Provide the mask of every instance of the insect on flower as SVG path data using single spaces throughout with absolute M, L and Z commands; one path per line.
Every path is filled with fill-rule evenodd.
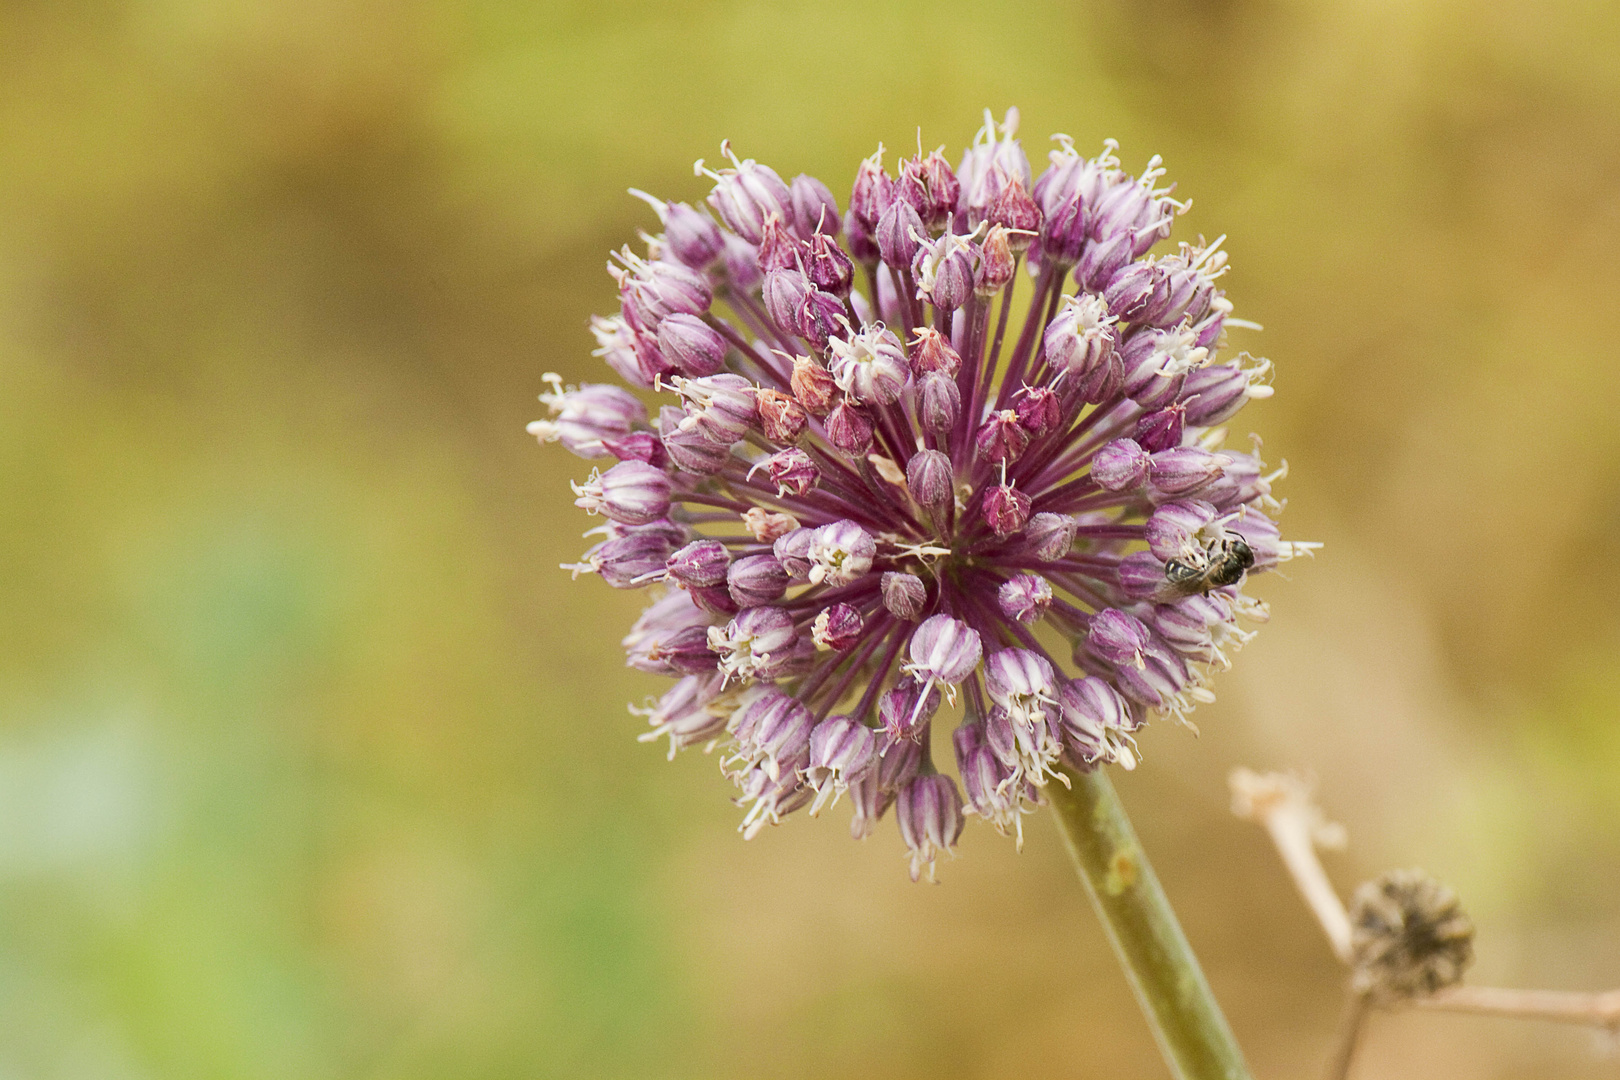
M 548 374 L 551 416 L 529 430 L 586 458 L 620 460 L 575 486 L 578 506 L 605 519 L 601 541 L 568 569 L 660 593 L 625 641 L 632 666 L 680 680 L 640 711 L 671 748 L 721 744 L 749 837 L 804 805 L 816 814 L 848 793 L 859 838 L 893 807 L 915 879 L 955 846 L 967 814 L 1014 833 L 1059 772 L 1137 763 L 1133 734 L 1154 713 L 1180 719 L 1211 696 L 1207 680 L 1251 634 L 1236 620 L 1265 618 L 1265 606 L 1242 594 L 1247 578 L 1318 546 L 1280 539 L 1270 474 L 1256 455 L 1224 448 L 1224 424 L 1249 400 L 1270 397 L 1270 361 L 1221 358 L 1229 328 L 1242 328 L 1218 283 L 1228 267 L 1219 241 L 1164 247 L 1185 204 L 1173 198 L 1156 157 L 1136 176 L 1124 170 L 1113 143 L 1086 159 L 1061 135 L 1044 172 L 1034 177 L 1011 110 L 1000 124 L 989 117 L 953 172 L 941 149 L 884 167 L 882 149 L 859 165 L 844 213 L 827 185 L 724 152 L 706 208 L 646 198 L 664 226 L 643 257 L 624 249 L 610 263 L 622 308 L 593 322 L 600 357 L 645 398 L 598 383 L 568 389 Z M 932 760 L 931 724 L 947 701 L 963 714 L 952 741 L 968 798 Z M 1022 314 L 1011 311 L 1019 264 L 1033 277 L 1033 296 Z

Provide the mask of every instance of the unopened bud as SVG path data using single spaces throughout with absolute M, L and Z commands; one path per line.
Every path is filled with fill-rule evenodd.
M 1098 485 L 1107 491 L 1126 491 L 1140 486 L 1148 476 L 1150 461 L 1147 451 L 1134 440 L 1127 438 L 1111 441 L 1096 452 L 1091 461 L 1091 477 Z
M 687 545 L 672 554 L 666 562 L 666 570 L 670 578 L 683 585 L 704 587 L 719 585 L 725 581 L 730 563 L 730 556 L 724 544 L 714 540 L 700 540 Z
M 832 409 L 825 421 L 828 438 L 837 449 L 851 455 L 864 455 L 873 443 L 873 424 L 863 409 L 844 401 Z
M 1026 527 L 1024 537 L 1027 551 L 1037 559 L 1049 562 L 1064 558 L 1073 547 L 1077 534 L 1078 524 L 1072 516 L 1048 512 L 1034 514 Z
M 1181 405 L 1172 405 L 1144 415 L 1138 419 L 1135 432 L 1135 440 L 1149 454 L 1181 446 L 1184 428 L 1186 408 Z
M 837 203 L 831 191 L 819 180 L 806 174 L 800 174 L 793 179 L 790 188 L 794 226 L 801 237 L 808 239 L 817 234 L 833 236 L 840 231 L 840 217 Z
M 716 374 L 723 368 L 726 349 L 725 340 L 699 317 L 678 312 L 667 317 L 658 326 L 657 337 L 660 350 L 666 359 L 686 377 L 698 377 Z
M 746 555 L 732 563 L 728 569 L 726 581 L 730 594 L 740 607 L 752 607 L 771 603 L 783 595 L 790 581 L 787 572 L 773 554 Z
M 923 507 L 938 511 L 950 506 L 954 497 L 954 468 L 948 455 L 941 451 L 924 449 L 913 455 L 906 467 L 906 486 L 913 499 Z
M 918 418 L 924 429 L 941 435 L 953 429 L 960 414 L 961 394 L 955 379 L 937 370 L 921 377 L 918 393 Z
M 919 237 L 926 235 L 926 231 L 920 218 L 911 205 L 903 200 L 896 199 L 885 210 L 877 225 L 876 232 L 877 244 L 884 263 L 898 272 L 910 268 L 919 248 Z
M 914 622 L 921 613 L 926 602 L 927 594 L 926 587 L 920 578 L 908 573 L 886 572 L 881 577 L 881 597 L 885 608 L 898 619 Z

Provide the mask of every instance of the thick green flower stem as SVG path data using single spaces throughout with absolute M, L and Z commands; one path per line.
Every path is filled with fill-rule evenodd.
M 1102 768 L 1087 774 L 1064 770 L 1073 787 L 1055 783 L 1046 786 L 1072 859 L 1176 1080 L 1250 1080 L 1249 1069 L 1156 876 L 1140 846 L 1124 808 Z

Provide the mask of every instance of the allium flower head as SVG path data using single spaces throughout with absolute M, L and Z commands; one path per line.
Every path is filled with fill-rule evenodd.
M 660 593 L 624 642 L 632 667 L 679 680 L 663 698 L 637 710 L 670 749 L 722 745 L 749 837 L 803 805 L 818 813 L 848 794 L 859 838 L 893 807 L 915 879 L 956 845 L 965 812 L 1021 838 L 1022 818 L 1062 772 L 1138 762 L 1134 733 L 1155 713 L 1180 719 L 1211 697 L 1208 680 L 1252 634 L 1237 619 L 1264 619 L 1265 607 L 1241 592 L 1248 578 L 1317 546 L 1281 540 L 1270 472 L 1255 454 L 1225 449 L 1223 422 L 1269 392 L 1270 362 L 1224 352 L 1232 308 L 1218 282 L 1228 267 L 1218 242 L 1165 246 L 1180 212 L 1156 157 L 1136 176 L 1123 169 L 1113 142 L 1087 160 L 1062 135 L 1038 177 L 1023 152 L 1015 111 L 986 123 L 953 172 L 942 149 L 885 166 L 882 148 L 856 168 L 842 213 L 830 186 L 725 153 L 705 208 L 648 197 L 663 227 L 644 258 L 625 248 L 610 262 L 621 310 L 593 321 L 599 357 L 640 395 L 601 383 L 569 388 L 548 374 L 548 417 L 529 431 L 601 464 L 573 487 L 578 505 L 601 520 L 595 545 L 569 570 Z M 961 711 L 952 745 L 965 792 L 933 761 L 932 729 Z M 1012 310 L 1018 266 L 1034 280 L 1028 307 Z

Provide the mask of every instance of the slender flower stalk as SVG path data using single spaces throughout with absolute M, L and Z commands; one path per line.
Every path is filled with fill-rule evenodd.
M 644 257 L 624 249 L 610 262 L 621 310 L 592 321 L 600 358 L 643 397 L 599 383 L 565 389 L 554 375 L 533 433 L 588 458 L 620 461 L 576 485 L 577 506 L 604 519 L 597 543 L 569 570 L 660 593 L 624 641 L 632 666 L 680 680 L 663 698 L 638 710 L 672 749 L 722 746 L 721 767 L 738 788 L 745 838 L 807 806 L 813 816 L 849 795 L 852 835 L 864 839 L 892 807 L 915 881 L 953 851 L 968 815 L 1022 841 L 1022 817 L 1052 800 L 1079 854 L 1129 832 L 1099 768 L 1139 761 L 1134 735 L 1154 714 L 1180 721 L 1213 697 L 1209 683 L 1268 613 L 1242 590 L 1248 578 L 1318 546 L 1280 539 L 1272 487 L 1286 472 L 1225 444 L 1225 425 L 1246 402 L 1271 396 L 1269 361 L 1223 356 L 1232 309 L 1219 284 L 1227 266 L 1220 240 L 1167 246 L 1181 212 L 1156 157 L 1136 176 L 1123 169 L 1113 142 L 1086 159 L 1061 135 L 1038 177 L 1020 145 L 1016 111 L 986 123 L 953 171 L 940 149 L 885 167 L 882 147 L 858 166 L 846 208 L 814 177 L 791 179 L 722 145 L 728 165 L 695 169 L 715 182 L 704 209 L 632 192 L 652 204 L 663 226 Z M 1147 1003 L 1173 991 L 1155 980 L 1197 974 L 1160 893 L 1144 884 L 1101 906 Z M 1188 1012 L 1160 1017 L 1160 1034 L 1178 1061 L 1240 1061 L 1215 1045 L 1231 1039 L 1199 978 Z M 947 707 L 961 718 L 950 740 L 962 786 L 933 759 L 932 725 Z M 1140 929 L 1178 958 L 1163 963 L 1129 944 Z M 1028 307 L 1013 310 L 1019 269 L 1034 279 Z M 1077 806 L 1110 807 L 1111 823 L 1075 815 Z

